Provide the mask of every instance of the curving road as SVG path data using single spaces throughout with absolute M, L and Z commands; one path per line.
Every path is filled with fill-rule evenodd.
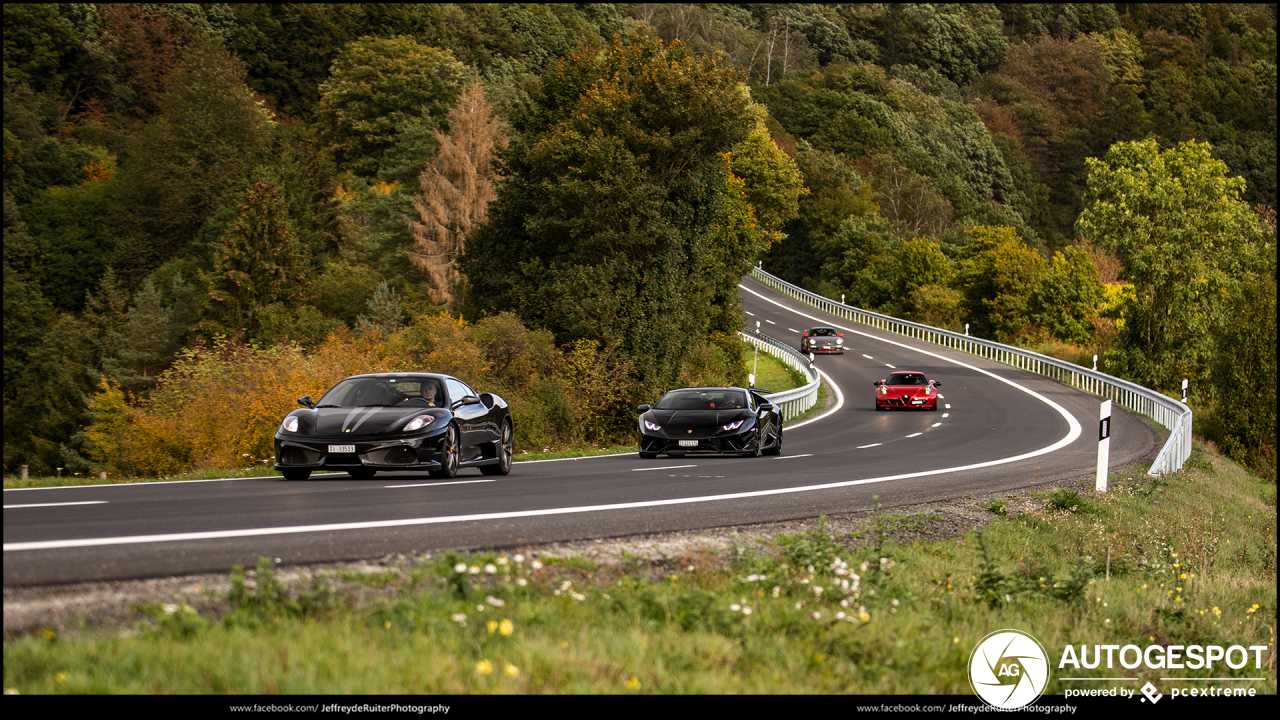
M 287 564 L 327 562 L 454 548 L 512 547 L 525 544 L 767 522 L 868 509 L 877 502 L 888 507 L 1019 489 L 1066 478 L 1091 479 L 1096 464 L 1097 399 L 1045 378 L 977 358 L 849 323 L 782 296 L 747 278 L 740 291 L 749 326 L 760 320 L 764 334 L 795 344 L 805 328 L 819 324 L 843 327 L 848 351 L 815 361 L 837 403 L 817 419 L 787 427 L 781 458 L 666 458 L 643 460 L 634 455 L 518 463 L 509 477 L 489 478 L 471 470 L 450 481 L 433 481 L 424 474 L 397 472 L 362 481 L 342 475 L 319 476 L 302 483 L 262 478 L 14 490 L 4 491 L 4 587 L 226 571 L 266 555 Z M 938 412 L 874 412 L 871 384 L 895 369 L 920 370 L 943 384 Z M 1158 450 L 1160 437 L 1142 420 L 1117 407 L 1113 420 L 1110 461 L 1113 467 L 1138 461 Z

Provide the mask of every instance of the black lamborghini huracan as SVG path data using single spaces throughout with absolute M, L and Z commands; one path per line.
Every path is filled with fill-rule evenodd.
M 643 405 L 638 407 L 641 438 L 639 452 L 640 458 L 654 458 L 661 452 L 673 457 L 691 454 L 739 455 L 744 456 L 779 455 L 782 447 L 783 431 L 781 410 L 770 402 L 757 390 L 729 387 L 675 389 L 666 393 L 653 406 Z
M 316 403 L 307 395 L 297 401 L 306 408 L 289 412 L 274 436 L 276 468 L 289 480 L 306 480 L 314 470 L 341 470 L 356 478 L 371 478 L 380 470 L 422 470 L 437 478 L 453 478 L 461 468 L 476 467 L 485 475 L 507 475 L 512 468 L 514 421 L 506 401 L 491 393 L 478 393 L 456 378 L 447 375 L 416 373 L 382 373 L 353 376 L 339 382 Z

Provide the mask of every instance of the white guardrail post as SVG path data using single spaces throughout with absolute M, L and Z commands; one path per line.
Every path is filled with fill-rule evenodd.
M 1192 411 L 1184 404 L 1163 394 L 1097 371 L 1044 355 L 968 335 L 902 320 L 838 303 L 777 278 L 757 267 L 751 269 L 751 277 L 785 295 L 844 319 L 878 329 L 900 334 L 1002 363 L 1043 376 L 1111 401 L 1117 405 L 1152 418 L 1170 431 L 1170 435 L 1148 472 L 1152 476 L 1179 471 L 1190 455 L 1192 447 Z M 781 358 L 774 346 L 799 356 L 799 352 L 771 338 L 742 334 L 751 343 L 770 341 L 769 347 L 757 346 Z M 806 409 L 816 402 L 818 379 L 814 370 L 810 385 L 780 395 L 798 393 L 811 385 L 813 397 Z

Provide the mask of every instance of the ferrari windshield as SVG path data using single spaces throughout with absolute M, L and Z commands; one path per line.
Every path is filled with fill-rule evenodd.
M 924 375 L 920 374 L 894 374 L 890 376 L 887 384 L 892 385 L 913 385 L 922 386 L 928 384 Z
M 411 406 L 438 407 L 444 405 L 444 394 L 438 379 L 426 377 L 401 376 L 397 377 L 359 377 L 349 378 L 341 382 L 324 395 L 316 407 Z
M 819 337 L 837 337 L 838 333 L 834 329 L 828 328 L 814 328 L 809 331 L 810 336 Z
M 659 410 L 710 410 L 741 409 L 749 407 L 748 400 L 745 392 L 741 390 L 724 389 L 722 390 L 677 390 L 666 393 L 652 408 Z

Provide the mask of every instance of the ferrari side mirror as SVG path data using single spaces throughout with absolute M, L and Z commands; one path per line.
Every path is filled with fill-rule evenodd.
M 297 403 L 309 408 L 314 408 L 315 405 L 314 402 L 310 396 L 305 396 L 298 398 Z
M 941 383 L 937 381 L 934 381 L 933 384 L 936 387 L 941 387 Z
M 873 383 L 874 386 L 878 387 L 882 385 L 882 381 L 881 381 L 878 380 Z

